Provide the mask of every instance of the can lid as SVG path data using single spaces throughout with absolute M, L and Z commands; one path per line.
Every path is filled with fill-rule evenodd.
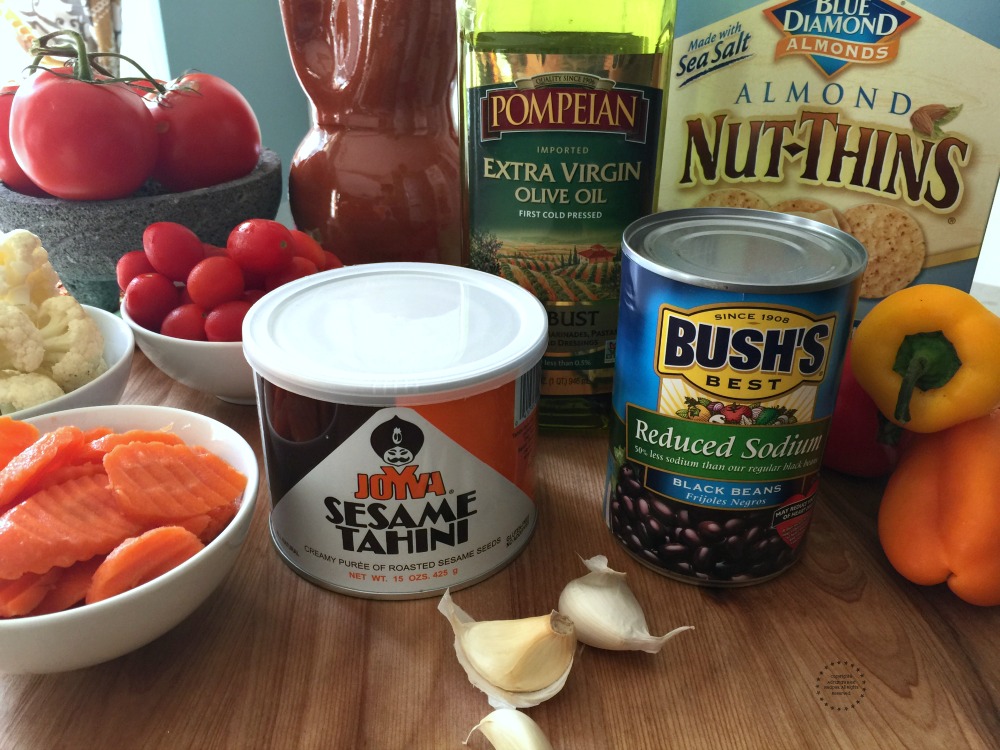
M 697 286 L 741 292 L 777 291 L 806 293 L 840 286 L 861 275 L 867 263 L 867 253 L 859 240 L 839 229 L 805 217 L 760 210 L 731 208 L 699 208 L 664 212 L 639 219 L 626 228 L 623 239 L 626 253 L 637 263 L 667 277 Z
M 243 322 L 244 356 L 257 374 L 274 385 L 304 396 L 332 402 L 381 406 L 400 402 L 427 403 L 465 397 L 490 389 L 519 376 L 539 363 L 547 344 L 547 314 L 538 299 L 520 286 L 497 276 L 467 268 L 429 263 L 377 263 L 351 266 L 308 276 L 269 292 L 252 306 Z

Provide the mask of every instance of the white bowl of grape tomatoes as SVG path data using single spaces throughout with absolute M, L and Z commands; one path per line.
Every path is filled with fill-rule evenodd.
M 249 219 L 232 228 L 224 248 L 204 243 L 192 230 L 175 222 L 159 222 L 149 225 L 143 233 L 142 248 L 123 254 L 116 265 L 118 284 L 124 293 L 120 313 L 133 332 L 138 346 L 150 361 L 170 377 L 188 387 L 236 403 L 254 403 L 253 373 L 242 352 L 242 321 L 251 305 L 264 294 L 290 281 L 342 265 L 337 257 L 308 235 L 271 219 Z

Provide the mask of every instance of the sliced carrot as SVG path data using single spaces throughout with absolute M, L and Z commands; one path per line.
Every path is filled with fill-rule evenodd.
M 49 614 L 66 610 L 84 601 L 85 597 L 90 586 L 94 572 L 104 559 L 104 555 L 99 555 L 87 560 L 78 562 L 68 568 L 60 569 L 62 572 L 55 584 L 45 595 L 38 605 L 28 613 L 32 616 Z
M 204 449 L 183 445 L 134 442 L 115 447 L 104 457 L 104 466 L 108 474 L 115 497 L 123 513 L 141 523 L 148 525 L 161 525 L 203 514 L 238 500 L 247 485 L 246 477 L 220 457 Z
M 39 475 L 31 485 L 31 490 L 35 492 L 82 476 L 92 476 L 106 474 L 103 465 L 99 460 L 82 463 L 74 463 L 54 468 Z
M 0 512 L 4 512 L 24 495 L 31 492 L 31 483 L 42 473 L 68 463 L 68 459 L 83 445 L 83 433 L 79 428 L 71 426 L 61 426 L 41 436 L 30 445 L 12 458 L 0 471 Z
M 109 552 L 123 540 L 140 532 L 144 527 L 124 515 L 116 503 L 106 474 L 76 477 L 42 490 L 14 506 L 0 517 L 0 579 L 15 579 L 28 572 L 43 573 L 55 566 L 66 567 L 76 562 Z
M 161 526 L 124 541 L 111 552 L 95 572 L 85 600 L 89 604 L 115 596 L 157 578 L 193 556 L 204 547 L 200 540 L 188 530 L 179 526 Z
M 0 467 L 6 466 L 12 458 L 20 453 L 37 440 L 40 435 L 39 430 L 33 425 L 23 421 L 13 419 L 8 416 L 1 416 L 0 421 Z
M 84 440 L 87 442 L 91 442 L 97 439 L 113 433 L 113 431 L 110 427 L 102 426 L 91 428 L 84 430 Z
M 40 574 L 34 573 L 27 573 L 13 580 L 0 580 L 0 618 L 21 617 L 31 612 L 45 597 L 56 584 L 62 573 L 62 569 L 56 568 Z
M 177 521 L 177 525 L 182 526 L 193 533 L 206 545 L 213 540 L 233 519 L 238 509 L 238 504 L 234 502 L 214 509 L 204 514 Z

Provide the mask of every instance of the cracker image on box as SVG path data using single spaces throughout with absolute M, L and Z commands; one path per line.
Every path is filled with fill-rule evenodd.
M 670 76 L 658 210 L 716 207 L 756 208 L 795 215 L 833 226 L 857 238 L 870 255 L 857 312 L 860 319 L 882 297 L 914 283 L 937 283 L 970 289 L 1000 174 L 1000 130 L 994 125 L 1000 105 L 1000 24 L 996 23 L 996 4 L 965 0 L 924 0 L 918 4 L 886 0 L 780 0 L 769 2 L 732 1 L 724 3 L 689 3 L 680 5 Z

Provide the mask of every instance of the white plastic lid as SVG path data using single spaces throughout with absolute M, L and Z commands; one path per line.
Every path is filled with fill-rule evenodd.
M 350 266 L 305 277 L 270 292 L 252 306 L 243 323 L 243 347 L 247 361 L 261 378 L 287 391 L 329 402 L 378 406 L 400 403 L 432 403 L 471 396 L 515 379 L 538 364 L 547 346 L 547 313 L 536 297 L 516 284 L 494 275 L 461 267 L 427 263 L 378 263 Z

